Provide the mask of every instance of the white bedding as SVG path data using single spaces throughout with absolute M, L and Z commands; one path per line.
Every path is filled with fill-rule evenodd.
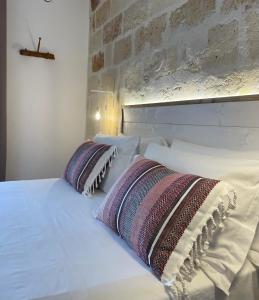
M 57 300 L 87 300 L 108 299 L 131 300 L 159 300 L 170 299 L 162 284 L 153 276 L 142 262 L 126 247 L 122 241 L 92 217 L 92 210 L 102 202 L 105 194 L 99 192 L 92 198 L 86 198 L 77 193 L 65 182 L 61 179 L 49 179 L 47 180 L 40 180 L 0 183 L 0 300 L 28 300 L 32 299 Z M 247 261 L 233 287 L 230 300 L 252 300 L 259 299 L 258 291 L 259 287 L 257 271 L 253 265 Z M 188 288 L 191 299 L 207 300 L 226 299 L 223 295 L 216 291 L 211 281 L 200 271 Z

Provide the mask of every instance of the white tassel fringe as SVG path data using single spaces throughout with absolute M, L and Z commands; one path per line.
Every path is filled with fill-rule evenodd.
M 105 163 L 105 164 L 103 168 L 95 179 L 91 186 L 89 186 L 87 190 L 86 190 L 81 193 L 85 196 L 90 197 L 95 193 L 95 191 L 99 186 L 99 185 L 102 181 L 102 180 L 105 176 L 107 170 L 107 166 L 111 167 L 112 165 L 112 160 L 117 156 L 118 152 L 117 153 L 117 148 L 115 147 L 113 152 L 110 157 L 109 157 Z
M 175 280 L 165 283 L 165 287 L 170 289 L 173 295 L 175 300 L 189 299 L 186 287 L 186 281 L 190 282 L 196 274 L 196 270 L 200 267 L 202 256 L 206 256 L 206 252 L 209 248 L 215 232 L 222 229 L 224 226 L 224 222 L 229 214 L 229 210 L 232 210 L 236 208 L 236 195 L 233 190 L 233 198 L 228 195 L 229 201 L 228 208 L 225 208 L 223 202 L 220 202 L 218 206 L 207 221 L 203 227 L 201 232 L 194 243 L 188 258 L 186 258 L 177 275 Z

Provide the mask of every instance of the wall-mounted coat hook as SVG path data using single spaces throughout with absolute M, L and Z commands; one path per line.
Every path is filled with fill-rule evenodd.
M 20 54 L 24 56 L 37 57 L 38 57 L 46 59 L 55 60 L 55 58 L 54 54 L 42 52 L 40 52 L 41 41 L 42 39 L 40 36 L 39 39 L 38 44 L 37 51 L 29 50 L 25 48 L 20 50 Z

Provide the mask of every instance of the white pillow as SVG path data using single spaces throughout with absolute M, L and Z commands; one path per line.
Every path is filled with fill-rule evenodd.
M 196 144 L 174 138 L 171 147 L 176 150 L 187 153 L 208 155 L 213 156 L 224 158 L 231 158 L 231 160 L 238 159 L 236 160 L 244 159 L 248 160 L 252 159 L 254 160 L 258 160 L 257 164 L 259 164 L 259 151 L 238 151 L 219 148 L 215 148 Z M 251 247 L 251 251 L 249 251 L 248 257 L 255 265 L 259 266 L 259 225 L 258 223 L 256 233 L 253 241 Z M 237 164 L 239 163 L 237 160 Z M 259 173 L 258 176 L 259 178 Z
M 222 290 L 228 295 L 231 284 L 237 274 L 241 268 L 246 258 L 254 237 L 259 217 L 259 200 L 258 196 L 259 188 L 259 165 L 258 161 L 215 157 L 216 156 L 202 155 L 195 153 L 180 151 L 153 144 L 149 144 L 144 157 L 155 160 L 178 172 L 191 173 L 206 177 L 225 180 L 234 186 L 237 193 L 238 203 L 236 209 L 226 221 L 224 231 L 218 237 L 212 248 L 208 249 L 208 255 L 202 259 L 202 269 L 218 288 Z
M 215 156 L 223 158 L 227 158 L 238 159 L 259 160 L 259 151 L 242 151 L 232 150 L 221 148 L 210 147 L 196 144 L 178 139 L 174 138 L 171 145 L 171 148 L 176 149 L 176 150 L 191 153 L 195 153 L 207 155 L 211 156 Z
M 116 136 L 96 135 L 93 141 L 97 142 L 116 146 L 118 154 L 112 163 L 112 167 L 108 170 L 106 175 L 100 187 L 104 192 L 108 193 L 108 192 L 117 179 L 131 163 L 134 157 L 137 153 L 138 145 L 139 147 L 140 138 L 136 136 Z
M 168 144 L 165 138 L 161 136 L 157 136 L 159 137 L 141 137 L 139 147 L 138 153 L 142 155 L 145 153 L 146 149 L 150 143 L 153 143 L 164 146 L 168 146 Z

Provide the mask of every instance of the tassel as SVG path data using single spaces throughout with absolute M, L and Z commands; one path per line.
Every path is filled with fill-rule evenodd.
M 116 147 L 113 153 L 113 157 L 115 158 L 118 154 L 118 152 L 117 147 Z
M 102 178 L 106 177 L 105 176 L 106 170 L 106 163 L 102 172 Z
M 209 249 L 210 243 L 207 241 L 205 241 L 204 246 L 204 250 L 207 251 Z
M 194 251 L 193 253 L 194 263 L 198 255 L 198 247 L 197 242 L 198 241 L 194 242 L 194 249 L 193 247 Z
M 204 232 L 205 240 L 210 241 L 211 241 L 211 237 L 207 223 L 204 227 Z
M 221 232 L 223 230 L 224 226 L 223 222 L 222 224 L 221 222 L 218 226 L 218 227 L 220 230 Z
M 228 211 L 235 208 L 237 204 L 237 200 L 235 192 L 233 190 L 233 197 L 228 196 L 229 200 L 229 204 L 227 209 L 225 209 L 223 202 L 220 202 L 217 207 L 208 219 L 206 223 L 203 227 L 201 233 L 197 237 L 195 242 L 194 240 L 193 246 L 189 253 L 189 256 L 185 260 L 183 264 L 180 268 L 175 280 L 174 279 L 168 283 L 167 287 L 171 287 L 176 299 L 188 299 L 188 295 L 185 284 L 185 281 L 191 281 L 193 277 L 196 273 L 194 268 L 199 268 L 201 265 L 201 258 L 206 255 L 206 251 L 210 248 L 210 243 L 216 230 L 220 230 L 224 228 L 224 224 L 223 223 L 229 213 Z M 179 282 L 181 285 L 181 291 L 177 284 Z M 175 284 L 172 286 L 173 282 Z
M 237 202 L 237 197 L 235 191 L 232 191 L 232 192 L 234 196 L 232 199 L 228 194 L 229 202 L 228 210 L 229 209 L 231 209 L 232 210 L 236 208 Z
M 186 288 L 185 282 L 182 276 L 180 275 L 182 274 L 178 274 L 177 278 L 181 284 L 182 286 L 182 292 L 184 299 L 188 298 L 188 296 Z
M 173 273 L 172 275 L 172 279 L 169 281 L 167 281 L 163 282 L 164 286 L 168 287 L 172 287 L 174 283 L 175 285 L 176 281 L 176 278 L 177 274 Z
M 194 263 L 193 250 L 193 248 L 190 253 L 189 261 L 190 265 L 190 269 L 193 277 L 194 276 L 196 275 Z
M 87 190 L 82 192 L 83 195 L 88 197 L 94 194 L 96 189 L 98 188 L 102 180 L 105 176 L 107 168 L 107 166 L 111 167 L 112 165 L 112 161 L 115 156 L 116 158 L 117 152 L 117 147 L 115 147 L 110 157 L 109 157 L 104 165 L 103 169 L 101 171 L 94 180 L 91 186 L 87 188 Z
M 195 260 L 195 265 L 199 268 L 201 264 L 200 261 L 199 257 L 198 259 L 197 257 Z
M 204 253 L 203 248 L 202 235 L 199 235 L 197 239 L 198 243 L 199 253 L 202 254 Z

